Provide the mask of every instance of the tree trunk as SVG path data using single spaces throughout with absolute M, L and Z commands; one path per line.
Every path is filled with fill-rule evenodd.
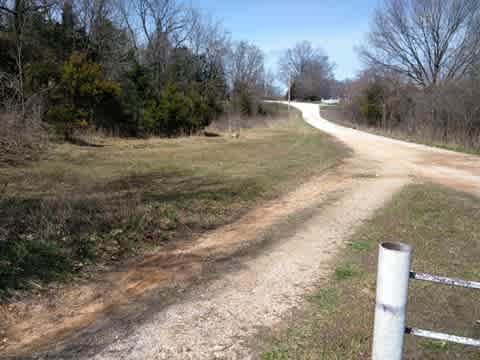
M 25 121 L 25 97 L 24 82 L 23 59 L 23 32 L 25 17 L 25 5 L 24 0 L 16 0 L 14 9 L 14 35 L 16 50 L 15 58 L 17 67 L 18 85 L 19 98 L 21 109 L 21 120 L 23 125 Z

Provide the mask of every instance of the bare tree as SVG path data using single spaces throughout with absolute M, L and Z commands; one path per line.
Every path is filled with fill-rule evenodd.
M 280 95 L 280 92 L 276 85 L 276 77 L 273 71 L 269 70 L 265 73 L 264 80 L 264 97 L 267 98 L 274 98 Z
M 233 91 L 237 87 L 242 86 L 256 90 L 262 88 L 264 76 L 264 54 L 258 47 L 245 41 L 241 41 L 234 44 L 229 54 L 228 71 L 228 77 Z
M 32 30 L 31 14 L 38 12 L 45 12 L 56 4 L 56 0 L 45 0 L 41 1 L 27 0 L 3 0 L 0 4 L 0 14 L 10 19 L 11 27 L 11 33 L 14 46 L 14 53 L 13 58 L 15 59 L 16 71 L 16 77 L 15 81 L 11 81 L 14 91 L 17 94 L 20 107 L 20 113 L 22 121 L 25 121 L 26 105 L 26 98 L 24 80 L 25 82 L 24 65 L 24 48 L 29 35 L 27 30 L 28 26 Z
M 154 70 L 154 81 L 158 87 L 160 85 L 161 75 L 165 72 L 172 49 L 176 49 L 184 45 L 192 29 L 195 20 L 191 11 L 175 0 L 134 0 L 134 18 L 130 23 L 140 23 L 140 43 L 144 43 L 144 59 Z
M 199 56 L 201 55 L 206 57 L 210 61 L 216 63 L 222 62 L 228 53 L 230 46 L 230 35 L 224 28 L 221 22 L 214 20 L 210 17 L 204 15 L 199 11 L 193 8 L 189 10 L 190 30 L 187 32 L 186 43 L 194 55 Z
M 108 78 L 118 78 L 120 73 L 128 66 L 131 50 L 135 48 L 136 40 L 132 35 L 128 26 L 124 28 L 125 22 L 130 19 L 124 17 L 128 8 L 120 5 L 126 5 L 126 2 L 122 2 L 114 0 L 64 0 L 71 3 L 75 17 L 76 27 L 82 29 L 86 36 L 85 47 L 84 51 L 95 53 L 98 61 L 106 72 Z
M 364 60 L 369 64 L 393 70 L 405 76 L 420 86 L 425 88 L 433 86 L 442 81 L 455 79 L 464 75 L 469 68 L 478 58 L 480 54 L 480 0 L 386 0 L 383 6 L 376 12 L 373 22 L 373 28 L 369 36 L 368 47 L 361 48 L 360 52 Z
M 334 67 L 329 58 L 322 49 L 313 47 L 311 43 L 307 41 L 296 43 L 295 48 L 287 49 L 279 61 L 279 73 L 280 77 L 285 84 L 290 87 L 295 87 L 297 97 L 304 98 L 316 98 L 329 97 L 330 91 L 330 83 L 333 78 L 333 71 Z
M 134 49 L 136 54 L 138 54 L 139 48 L 139 42 L 138 40 L 140 31 L 136 23 L 135 18 L 132 14 L 135 14 L 136 9 L 136 5 L 134 1 L 128 0 L 116 0 L 115 3 L 116 7 L 119 17 L 119 21 L 123 26 L 126 30 L 129 36 L 129 39 Z
M 228 54 L 227 69 L 227 76 L 229 83 L 231 97 L 234 107 L 244 115 L 251 115 L 255 114 L 258 108 L 259 99 L 263 96 L 264 80 L 265 71 L 264 70 L 264 54 L 258 47 L 245 41 L 241 41 L 233 44 Z

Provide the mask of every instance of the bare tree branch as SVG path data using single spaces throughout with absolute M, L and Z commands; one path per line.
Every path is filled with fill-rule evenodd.
M 429 87 L 441 81 L 450 80 L 463 76 L 469 67 L 478 59 L 480 48 L 480 0 L 457 0 L 453 1 L 431 0 L 387 0 L 382 8 L 377 11 L 369 37 L 368 47 L 362 48 L 360 52 L 365 62 L 371 65 L 384 67 L 393 70 L 406 76 L 422 87 Z

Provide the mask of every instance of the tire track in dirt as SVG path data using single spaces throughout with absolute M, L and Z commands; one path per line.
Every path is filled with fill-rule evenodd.
M 192 243 L 185 244 L 175 249 L 145 256 L 140 260 L 132 260 L 121 270 L 105 274 L 99 281 L 67 287 L 51 301 L 40 301 L 33 299 L 31 303 L 16 305 L 26 307 L 16 309 L 14 305 L 3 307 L 1 315 L 5 331 L 4 335 L 8 340 L 1 350 L 3 356 L 18 356 L 47 347 L 53 343 L 60 343 L 66 339 L 72 340 L 72 334 L 82 338 L 82 330 L 93 326 L 95 329 L 108 328 L 110 319 L 119 315 L 128 314 L 137 312 L 136 303 L 146 301 L 152 296 L 160 296 L 165 300 L 162 294 L 186 288 L 201 277 L 203 273 L 215 263 L 249 250 L 262 242 L 262 236 L 276 223 L 284 221 L 287 217 L 305 208 L 316 206 L 323 201 L 326 195 L 339 189 L 346 175 L 338 171 L 334 171 L 307 182 L 294 191 L 279 199 L 268 203 L 249 212 L 238 221 L 202 236 Z
M 258 327 L 274 327 L 291 310 L 301 305 L 305 294 L 311 291 L 321 278 L 328 275 L 333 261 L 345 239 L 352 235 L 356 228 L 386 202 L 398 190 L 408 182 L 408 178 L 382 178 L 378 179 L 354 179 L 344 181 L 340 198 L 333 203 L 322 208 L 292 236 L 258 255 L 245 260 L 238 270 L 225 274 L 205 287 L 199 287 L 190 294 L 188 300 L 171 306 L 153 316 L 150 321 L 137 328 L 126 337 L 112 344 L 92 358 L 97 359 L 250 359 L 254 357 L 248 345 L 248 339 L 255 335 Z

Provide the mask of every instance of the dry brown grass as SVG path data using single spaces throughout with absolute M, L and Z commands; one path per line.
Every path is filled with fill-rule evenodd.
M 439 133 L 438 129 L 433 128 L 427 124 L 418 124 L 414 132 L 409 132 L 404 129 L 399 128 L 387 129 L 369 126 L 355 122 L 353 122 L 343 110 L 341 106 L 321 106 L 321 116 L 332 122 L 348 127 L 357 129 L 374 134 L 388 137 L 400 140 L 412 142 L 445 149 L 460 152 L 475 154 L 480 154 L 480 149 L 476 146 L 468 146 L 465 141 L 451 141 L 447 142 L 443 141 Z
M 244 117 L 237 113 L 227 113 L 210 125 L 208 129 L 215 132 L 226 133 L 240 133 L 244 130 L 261 127 L 268 128 L 282 126 L 282 123 L 290 121 L 299 121 L 303 118 L 299 110 L 292 108 L 288 112 L 288 107 L 282 104 L 276 103 L 262 103 L 262 114 L 250 117 Z
M 46 150 L 48 142 L 48 133 L 42 126 L 36 117 L 28 118 L 24 121 L 20 121 L 17 114 L 13 112 L 8 113 L 0 112 L 0 167 L 15 165 L 38 159 L 40 154 Z
M 378 211 L 376 216 L 353 236 L 331 279 L 309 298 L 308 310 L 297 316 L 287 332 L 271 341 L 267 351 L 263 355 L 264 360 L 296 359 L 370 359 L 375 292 L 375 285 L 377 254 L 377 244 L 382 241 L 401 241 L 411 244 L 414 249 L 413 269 L 417 271 L 474 280 L 480 280 L 478 261 L 480 255 L 480 224 L 477 219 L 480 214 L 478 198 L 431 185 L 412 185 L 403 190 L 387 207 Z M 477 293 L 472 290 L 455 289 L 424 283 L 412 282 L 408 308 L 408 325 L 416 327 L 480 338 L 480 306 Z M 480 359 L 478 350 L 461 346 L 407 337 L 404 359 L 442 360 L 451 359 L 476 360 Z
M 120 259 L 152 249 L 175 245 L 174 240 L 188 240 L 208 230 L 233 221 L 259 202 L 277 197 L 335 164 L 346 154 L 346 150 L 328 137 L 305 125 L 296 117 L 288 121 L 279 121 L 273 126 L 263 126 L 243 131 L 238 139 L 227 136 L 217 138 L 195 137 L 172 139 L 127 140 L 103 138 L 100 143 L 104 147 L 88 147 L 64 144 L 54 147 L 43 160 L 18 167 L 0 168 L 0 183 L 8 183 L 4 196 L 0 200 L 0 289 L 4 291 L 28 287 L 68 277 L 100 264 L 114 264 Z

